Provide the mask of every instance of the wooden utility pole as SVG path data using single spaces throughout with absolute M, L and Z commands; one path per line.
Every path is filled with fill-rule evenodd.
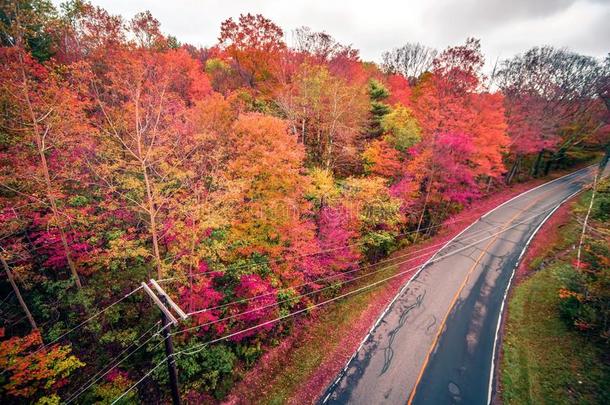
M 38 329 L 37 325 L 26 304 L 14 279 L 14 276 L 4 256 L 0 254 L 0 260 L 10 283 L 17 297 L 19 302 L 29 321 L 33 330 L 37 330 Z
M 170 333 L 170 320 L 162 310 L 161 317 L 163 325 L 163 333 L 165 348 L 169 378 L 173 405 L 180 405 L 181 403 L 178 382 L 178 378 L 176 365 L 174 355 L 174 349 L 172 337 Z M 167 305 L 167 302 L 163 296 L 162 299 L 163 303 Z
M 142 288 L 152 299 L 161 311 L 161 318 L 163 326 L 162 332 L 164 339 L 165 348 L 169 377 L 173 405 L 181 405 L 178 381 L 177 367 L 176 367 L 172 337 L 170 330 L 171 324 L 176 325 L 178 321 L 171 312 L 169 308 L 171 308 L 184 320 L 188 317 L 155 280 L 151 278 L 150 282 L 157 292 L 157 294 L 149 287 L 147 283 L 142 282 Z

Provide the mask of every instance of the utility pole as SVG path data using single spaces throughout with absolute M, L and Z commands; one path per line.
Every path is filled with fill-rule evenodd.
M 174 355 L 174 349 L 172 337 L 170 333 L 170 319 L 166 316 L 164 312 L 161 312 L 161 317 L 163 325 L 163 333 L 167 363 L 172 399 L 174 405 L 181 405 L 178 382 L 177 370 Z M 163 303 L 168 304 L 164 297 L 162 297 Z
M 165 348 L 172 400 L 174 405 L 180 405 L 181 403 L 179 390 L 177 369 L 174 354 L 174 349 L 172 337 L 170 330 L 171 325 L 177 325 L 178 321 L 171 312 L 168 307 L 172 308 L 183 320 L 188 317 L 155 280 L 151 278 L 150 282 L 158 293 L 157 295 L 145 282 L 141 283 L 143 289 L 152 299 L 161 311 L 161 318 L 163 326 L 162 332 L 164 339 Z
M 14 276 L 4 256 L 0 254 L 0 260 L 10 283 L 17 297 L 19 302 L 29 321 L 33 330 L 37 330 L 38 329 L 37 325 L 26 304 L 14 279 Z

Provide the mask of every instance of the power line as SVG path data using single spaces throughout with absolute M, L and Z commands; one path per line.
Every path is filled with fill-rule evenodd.
M 170 334 L 175 335 L 186 332 L 226 320 L 231 319 L 268 308 L 280 305 L 281 303 L 290 301 L 307 296 L 319 293 L 337 285 L 331 285 L 321 289 L 280 301 L 276 302 L 272 304 L 242 312 L 233 315 L 185 329 Z M 94 384 L 123 362 L 139 349 L 162 332 L 158 331 L 137 347 L 122 359 L 114 364 L 100 376 L 98 376 L 101 371 L 88 380 L 85 387 L 79 390 L 75 395 L 73 394 L 66 402 L 71 403 Z M 392 268 L 395 266 L 406 263 L 420 257 L 427 255 L 427 253 L 422 255 L 416 256 L 404 261 L 393 263 L 369 273 L 339 283 L 339 285 L 344 285 L 381 272 Z M 489 228 L 485 230 L 477 231 L 476 233 L 468 236 L 467 240 L 483 232 L 489 232 Z M 421 251 L 430 249 L 437 245 L 432 245 L 414 252 L 410 252 L 408 255 Z M 128 347 L 116 356 L 110 363 L 112 363 L 129 349 Z M 418 265 L 401 273 L 407 272 L 416 269 Z M 141 339 L 140 337 L 130 345 L 130 347 L 137 341 Z M 157 344 L 153 347 L 158 347 L 163 341 Z M 401 257 L 395 257 L 390 260 L 395 260 Z M 189 314 L 190 315 L 198 313 L 197 311 Z M 254 298 L 260 298 L 261 296 L 251 297 Z M 495 226 L 490 229 L 494 229 L 499 226 Z M 209 308 L 206 310 L 211 310 L 214 308 Z M 232 303 L 228 303 L 224 306 L 231 304 Z
M 336 247 L 296 256 L 291 256 L 288 258 L 280 258 L 269 261 L 263 264 L 259 263 L 248 263 L 230 268 L 233 270 L 237 270 L 247 268 L 260 267 L 267 264 L 283 263 L 301 258 L 314 256 L 359 246 L 366 244 L 366 242 L 363 241 Z M 401 233 L 394 235 L 397 237 L 405 236 L 418 233 L 445 226 L 449 226 L 454 224 L 463 222 L 472 218 L 480 216 L 481 215 L 477 213 L 459 219 L 430 226 L 416 230 Z M 227 270 L 222 269 L 220 270 L 213 270 L 202 272 L 194 273 L 193 276 L 198 276 L 216 273 L 222 273 Z M 156 281 L 160 283 L 174 281 L 180 279 L 180 277 L 172 277 L 158 280 Z M 590 174 L 587 172 L 576 175 L 574 180 L 584 178 Z M 499 197 L 488 201 L 493 202 L 503 199 L 504 198 Z M 551 186 L 550 190 L 560 187 L 559 183 L 558 185 Z M 571 174 L 576 174 L 579 172 L 575 172 Z
M 69 334 L 85 325 L 85 324 L 99 316 L 138 291 L 143 287 L 138 287 L 107 306 L 93 315 L 92 315 L 77 325 L 70 329 L 51 341 L 43 345 L 35 351 L 31 353 L 26 356 L 27 357 L 34 355 L 47 348 Z M 8 370 L 4 370 L 0 375 L 3 375 Z
M 299 288 L 319 282 L 341 277 L 368 268 L 377 266 L 380 264 L 393 261 L 399 259 L 410 256 L 414 254 L 426 251 L 445 244 L 445 241 L 435 244 L 400 255 L 395 256 L 382 260 L 378 262 L 365 265 L 359 267 L 348 271 L 338 273 L 313 280 L 294 286 L 288 287 L 254 296 L 233 301 L 212 307 L 205 308 L 190 312 L 188 315 L 195 315 L 201 313 L 224 308 L 231 305 L 245 303 L 253 300 L 293 289 Z M 488 232 L 501 226 L 499 225 L 484 229 L 474 232 L 462 240 L 468 240 L 473 238 L 479 234 Z M 411 259 L 398 263 L 394 263 L 391 265 L 402 264 L 427 255 L 429 253 L 425 253 L 412 257 Z M 299 297 L 299 296 L 288 299 L 286 300 L 289 301 Z M 346 281 L 347 282 L 354 280 L 354 278 Z M 374 272 L 366 274 L 374 274 Z
M 338 273 L 306 282 L 298 285 L 284 288 L 250 297 L 237 300 L 212 307 L 205 308 L 190 312 L 188 315 L 197 315 L 197 314 L 214 310 L 221 309 L 234 304 L 241 304 L 281 292 L 299 288 L 322 281 L 326 281 L 335 278 L 337 278 L 372 267 L 377 266 L 382 263 L 384 263 L 412 255 L 414 253 L 419 252 L 415 251 L 402 255 L 395 256 L 375 263 L 368 264 L 348 271 Z M 443 244 L 439 243 L 420 250 L 419 251 L 428 250 Z M 413 257 L 407 261 L 411 261 L 417 258 L 427 255 L 427 253 Z M 353 278 L 347 281 L 355 280 Z M 367 274 L 373 274 L 372 272 Z
M 8 295 L 0 302 L 0 306 L 2 306 L 14 293 L 14 291 L 10 291 Z
M 114 399 L 111 405 L 113 405 L 119 401 L 135 388 L 138 385 L 143 381 L 150 375 L 166 361 L 170 356 L 167 356 L 148 372 L 135 383 L 131 386 L 118 397 Z M 157 346 L 163 342 L 163 341 L 168 338 L 164 338 Z M 172 356 L 175 357 L 175 354 Z
M 300 298 L 311 295 L 330 288 L 334 286 L 327 286 L 327 287 L 311 292 L 303 294 L 264 306 L 235 314 L 199 325 L 196 325 L 192 327 L 174 332 L 172 335 L 183 333 L 226 320 L 231 319 L 264 309 L 276 306 L 284 302 L 288 302 L 298 298 Z M 517 227 L 530 220 L 548 212 L 550 209 L 536 214 L 510 226 L 505 228 L 500 231 L 490 235 L 443 255 L 428 262 L 429 263 L 433 263 L 440 260 L 458 253 L 464 250 L 477 245 L 483 241 L 500 234 L 510 229 Z M 397 265 L 403 264 L 413 260 L 413 258 L 411 259 L 389 265 L 355 278 L 339 283 L 340 286 L 348 283 L 380 272 L 391 268 Z M 407 272 L 416 269 L 421 266 L 415 266 L 405 270 Z M 493 229 L 501 227 L 500 225 L 492 228 Z M 488 233 L 489 229 L 486 230 Z
M 585 237 L 587 227 L 590 214 L 592 210 L 595 197 L 597 191 L 598 179 L 602 173 L 601 172 L 601 164 L 594 178 L 592 192 L 587 211 L 583 223 L 582 231 L 580 237 L 577 251 L 576 268 L 580 270 L 581 262 L 581 253 L 582 247 Z
M 282 320 L 320 307 L 349 296 L 379 285 L 391 279 L 397 278 L 414 270 L 421 266 L 416 266 L 402 271 L 377 281 L 321 302 L 258 324 L 199 344 L 187 350 L 186 349 L 166 357 L 158 363 L 138 381 L 132 385 L 111 403 L 114 404 L 124 397 L 165 362 L 170 357 L 176 357 L 182 355 L 192 355 L 198 353 L 210 344 L 216 343 L 247 332 L 258 329 L 264 326 L 278 322 Z M 427 263 L 433 263 L 441 260 L 458 253 L 466 249 L 473 247 L 482 242 L 523 224 L 530 220 L 548 212 L 551 208 L 534 215 L 475 242 L 433 259 Z M 173 333 L 182 333 L 184 330 Z
M 74 401 L 102 378 L 132 355 L 134 353 L 155 337 L 159 335 L 163 329 L 161 329 L 152 335 L 118 362 L 114 364 L 107 370 L 101 374 L 104 369 L 114 362 L 131 348 L 135 343 L 140 341 L 143 337 L 162 322 L 158 321 L 155 324 L 136 339 L 128 346 L 110 360 L 107 365 L 91 377 L 69 396 L 66 401 L 66 405 Z
M 237 270 L 245 268 L 260 267 L 264 265 L 289 262 L 300 258 L 309 257 L 346 249 L 359 246 L 366 244 L 366 242 L 356 242 L 358 243 L 348 244 L 318 251 L 301 255 L 291 256 L 288 258 L 280 258 L 269 261 L 263 264 L 259 263 L 250 263 L 237 266 L 230 268 L 233 270 Z M 474 217 L 479 217 L 481 214 L 473 214 L 459 219 L 430 226 L 416 230 L 396 234 L 395 237 L 400 237 L 422 232 L 441 227 L 463 222 Z M 227 270 L 210 270 L 212 271 L 199 272 L 192 274 L 195 276 L 199 276 L 208 274 L 225 272 Z M 158 280 L 156 281 L 160 283 L 174 281 L 179 279 L 179 277 L 172 277 Z M 500 198 L 495 199 L 499 200 Z
M 318 307 L 337 300 L 349 295 L 354 294 L 365 289 L 379 284 L 393 278 L 397 277 L 417 268 L 418 266 L 412 268 L 404 271 L 383 279 L 376 282 L 338 296 L 333 298 L 303 309 L 292 313 L 258 325 L 236 332 L 232 334 L 203 343 L 196 347 L 202 347 L 206 345 L 230 338 L 231 337 L 265 325 L 271 322 L 276 322 L 280 320 L 284 319 L 289 316 L 294 316 L 307 310 L 316 308 Z M 41 348 L 35 352 L 35 353 L 47 347 L 63 337 L 77 329 L 92 319 L 98 316 L 109 309 L 116 304 L 125 299 L 129 296 L 137 291 L 143 287 L 139 287 L 134 290 L 123 297 L 97 313 L 62 335 L 51 342 L 45 345 Z M 469 245 L 459 249 L 456 251 L 443 255 L 436 259 L 430 262 L 435 262 L 444 258 L 451 255 L 455 254 L 460 251 L 467 248 L 471 247 L 473 245 Z M 133 386 L 127 391 L 123 393 L 119 399 L 123 397 L 145 378 L 161 364 L 158 364 L 155 368 L 148 373 L 137 383 Z M 127 359 L 133 352 L 132 352 L 108 370 L 103 374 L 105 375 L 117 366 L 123 361 Z M 143 335 L 135 341 L 125 350 L 115 357 L 113 361 L 117 358 L 123 354 L 136 342 L 140 340 L 142 336 L 149 332 L 150 330 Z M 174 357 L 181 354 L 190 355 L 196 353 L 196 351 L 190 353 L 185 350 L 175 354 Z M 134 350 L 137 350 L 153 338 L 159 334 L 159 332 L 157 332 L 141 345 Z M 342 250 L 351 247 L 348 245 L 346 246 L 342 246 L 335 249 L 331 249 L 326 251 L 327 252 L 337 250 Z M 323 251 L 301 256 L 299 257 L 304 257 L 319 254 L 326 253 Z M 518 223 L 514 225 L 498 233 L 498 234 L 522 224 L 523 223 Z M 493 236 L 495 236 L 491 235 L 476 242 L 473 244 L 475 245 Z M 438 224 L 440 225 L 432 226 L 425 229 L 429 229 L 440 226 L 446 225 L 448 224 Z M 468 217 L 457 220 L 450 223 L 455 223 L 463 221 Z M 93 384 L 89 384 L 83 391 L 78 393 L 77 397 L 88 388 Z M 422 249 L 418 250 L 423 251 L 432 248 L 433 245 Z M 345 284 L 351 281 L 355 280 L 351 279 L 339 284 Z M 103 375 L 97 378 L 93 383 L 94 385 Z M 172 334 L 182 333 L 187 330 L 182 330 Z M 390 266 L 395 266 L 403 263 L 395 263 Z M 391 260 L 395 260 L 401 256 L 388 259 Z M 373 274 L 375 272 L 364 275 L 359 278 Z M 236 315 L 239 316 L 248 312 L 244 312 Z M 258 308 L 253 311 L 264 309 L 265 308 Z M 164 341 L 163 340 L 154 347 L 156 347 Z M 532 217 L 533 218 L 541 214 L 537 214 Z M 417 251 L 409 253 L 410 254 L 419 252 Z M 481 232 L 490 231 L 488 230 L 483 230 Z M 344 273 L 339 273 L 338 275 L 346 274 Z M 378 272 L 384 269 L 381 269 L 376 271 Z M 299 297 L 293 297 L 291 300 Z M 165 360 L 170 356 L 168 356 L 163 360 Z M 96 378 L 95 375 L 91 378 Z M 414 233 L 413 231 L 408 233 Z M 357 270 L 363 270 L 361 268 Z M 205 325 L 199 325 L 200 327 Z M 314 281 L 311 282 L 306 284 L 314 282 Z M 255 299 L 256 297 L 251 298 Z M 386 269 L 390 267 L 386 267 Z

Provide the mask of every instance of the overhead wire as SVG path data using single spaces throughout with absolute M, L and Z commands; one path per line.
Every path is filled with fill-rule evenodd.
M 549 212 L 553 208 L 550 208 L 518 222 L 495 233 L 487 236 L 479 240 L 450 252 L 431 259 L 422 265 L 412 267 L 366 285 L 312 305 L 289 313 L 244 329 L 198 344 L 191 348 L 182 350 L 166 357 L 159 362 L 141 378 L 120 395 L 113 400 L 112 404 L 114 404 L 124 397 L 172 356 L 175 358 L 182 355 L 192 355 L 199 352 L 209 345 L 221 341 L 249 332 L 280 321 L 284 319 L 304 313 L 365 290 L 382 284 L 389 280 L 402 276 L 416 269 L 441 260 L 477 245 L 482 242 L 523 224 L 532 219 Z M 183 332 L 183 330 L 172 333 L 171 335 Z

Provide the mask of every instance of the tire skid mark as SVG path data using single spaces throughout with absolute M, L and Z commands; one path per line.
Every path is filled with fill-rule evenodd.
M 398 325 L 388 333 L 389 339 L 388 346 L 384 348 L 384 363 L 379 376 L 383 375 L 389 368 L 394 355 L 394 351 L 392 347 L 393 342 L 397 334 L 402 328 L 405 324 L 409 313 L 414 309 L 420 307 L 426 294 L 426 290 L 424 290 L 423 293 L 417 295 L 416 302 L 406 307 L 401 313 L 399 318 Z

